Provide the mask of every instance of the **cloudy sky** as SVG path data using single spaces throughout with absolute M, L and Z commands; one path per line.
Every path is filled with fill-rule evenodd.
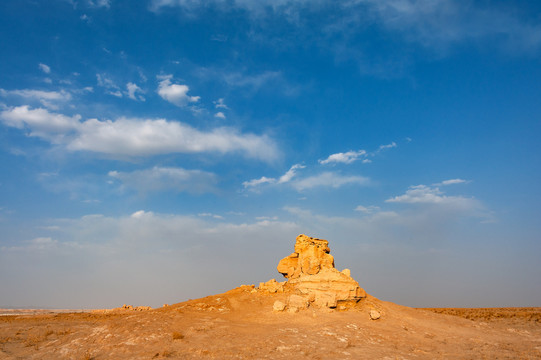
M 5 0 L 0 3 L 0 275 L 0 306 L 81 307 L 114 307 L 124 304 L 159 306 L 217 293 L 239 286 L 282 277 L 276 271 L 277 262 L 292 251 L 295 238 L 300 233 L 329 240 L 338 269 L 350 268 L 353 276 L 371 295 L 408 306 L 541 306 L 541 232 L 539 204 L 541 189 L 541 4 L 537 1 L 375 0 L 209 0 Z

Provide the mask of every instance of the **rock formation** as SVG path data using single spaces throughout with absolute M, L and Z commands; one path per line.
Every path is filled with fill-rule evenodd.
M 311 306 L 335 308 L 341 303 L 356 302 L 366 296 L 365 292 L 350 275 L 350 271 L 346 269 L 341 272 L 334 267 L 334 259 L 330 252 L 328 241 L 310 237 L 302 234 L 297 237 L 293 253 L 279 262 L 276 270 L 289 280 L 282 282 L 278 282 L 274 279 L 260 285 L 258 289 L 272 293 L 281 292 L 291 293 L 288 300 L 288 309 L 293 311 Z

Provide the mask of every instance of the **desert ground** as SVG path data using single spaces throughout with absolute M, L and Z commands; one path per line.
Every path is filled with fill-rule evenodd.
M 273 305 L 277 300 L 286 301 L 286 294 L 257 291 L 251 286 L 243 286 L 225 293 L 153 309 L 122 307 L 117 309 L 82 312 L 27 311 L 23 313 L 12 310 L 2 310 L 0 318 L 0 359 L 190 359 L 194 358 L 223 359 L 365 359 L 541 359 L 541 308 L 447 309 L 414 309 L 379 300 L 369 295 L 346 309 L 310 308 L 298 311 L 273 311 Z M 371 319 L 370 310 L 375 310 L 381 315 L 378 320 Z

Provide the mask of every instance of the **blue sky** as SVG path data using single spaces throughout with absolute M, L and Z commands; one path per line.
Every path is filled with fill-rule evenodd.
M 539 205 L 541 169 L 541 4 L 535 1 L 371 0 L 328 1 L 168 0 L 9 0 L 0 2 L 0 162 L 0 306 L 83 307 L 111 307 L 126 303 L 157 306 L 225 291 L 236 286 L 280 277 L 275 268 L 279 259 L 291 253 L 295 236 L 301 233 L 328 239 L 338 268 L 350 268 L 355 279 L 373 296 L 410 306 L 540 306 L 541 282 Z

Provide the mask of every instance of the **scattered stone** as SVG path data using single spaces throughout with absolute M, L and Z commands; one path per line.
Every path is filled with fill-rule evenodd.
M 270 293 L 278 293 L 276 292 L 282 293 L 284 290 L 284 286 L 285 282 L 277 282 L 276 279 L 272 279 L 264 283 L 263 282 L 259 284 L 258 290 L 262 291 L 266 291 Z
M 309 304 L 308 298 L 304 296 L 296 295 L 290 295 L 288 299 L 288 306 L 291 308 L 304 309 L 308 308 Z
M 251 292 L 254 288 L 255 290 L 255 285 L 251 284 L 253 285 L 243 285 L 245 284 L 241 285 L 238 289 L 239 289 L 246 292 Z
M 286 306 L 287 305 L 280 301 L 275 301 L 273 307 L 273 311 L 280 312 L 285 310 Z
M 376 310 L 371 310 L 370 312 L 370 316 L 371 320 L 378 320 L 381 316 L 381 314 Z
M 126 311 L 145 311 L 152 310 L 152 307 L 148 306 L 135 306 L 123 304 L 122 307 L 118 308 L 112 309 L 113 311 L 117 310 Z

